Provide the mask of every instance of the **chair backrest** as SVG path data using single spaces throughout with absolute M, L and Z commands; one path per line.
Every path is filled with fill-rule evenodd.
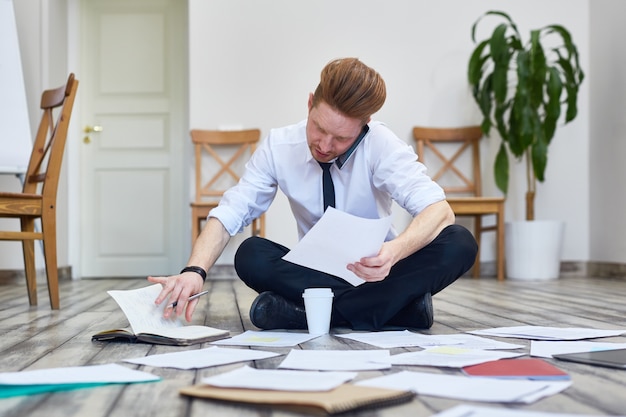
M 427 165 L 430 170 L 437 170 L 431 177 L 440 184 L 447 194 L 460 194 L 479 197 L 482 195 L 480 159 L 480 139 L 484 136 L 480 126 L 472 126 L 452 128 L 437 128 L 417 126 L 413 128 L 413 134 L 416 145 L 419 160 Z M 432 159 L 427 161 L 429 155 Z
M 46 90 L 42 93 L 40 106 L 43 112 L 34 142 L 28 167 L 24 180 L 23 193 L 33 194 L 42 193 L 44 200 L 49 200 L 54 204 L 56 197 L 63 156 L 72 109 L 78 85 L 78 81 L 72 72 L 69 76 L 65 85 L 54 89 Z
M 194 146 L 195 168 L 195 201 L 200 202 L 209 199 L 219 199 L 226 190 L 238 182 L 243 171 L 243 166 L 255 150 L 260 139 L 261 133 L 259 129 L 238 130 L 205 130 L 195 129 L 190 131 Z

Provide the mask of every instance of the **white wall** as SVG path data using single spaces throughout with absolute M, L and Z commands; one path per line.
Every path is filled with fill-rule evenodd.
M 587 70 L 589 59 L 588 0 L 475 1 L 449 0 L 435 2 L 424 0 L 342 0 L 295 1 L 190 0 L 190 126 L 194 128 L 214 128 L 224 124 L 260 127 L 265 135 L 270 128 L 296 122 L 306 117 L 306 96 L 316 87 L 322 67 L 332 58 L 355 55 L 379 71 L 388 83 L 388 100 L 376 117 L 384 121 L 402 138 L 412 144 L 411 129 L 413 125 L 462 125 L 481 122 L 470 94 L 466 80 L 467 61 L 473 46 L 470 37 L 471 26 L 480 15 L 490 9 L 503 10 L 512 16 L 523 34 L 547 24 L 558 23 L 570 29 L 580 52 L 583 67 Z M 558 131 L 550 151 L 546 183 L 538 187 L 537 219 L 561 218 L 567 222 L 564 260 L 589 260 L 589 106 L 587 81 L 581 91 L 579 116 L 572 124 Z M 296 234 L 287 204 L 280 198 L 272 207 L 268 216 L 268 237 L 289 245 L 296 242 Z M 523 186 L 513 181 L 507 205 L 507 220 L 523 219 Z M 497 193 L 491 181 L 491 155 L 485 157 L 486 192 Z M 492 152 L 494 142 L 485 141 L 485 153 Z M 482 259 L 493 259 L 493 251 L 486 250 Z M 397 223 L 406 222 L 406 217 L 398 215 Z M 224 258 L 231 257 L 233 244 Z
M 190 42 L 190 127 L 213 127 L 230 124 L 261 127 L 265 135 L 269 128 L 297 121 L 306 116 L 306 96 L 316 86 L 321 68 L 331 58 L 350 55 L 357 56 L 380 71 L 388 82 L 389 100 L 377 116 L 388 123 L 399 136 L 410 142 L 411 127 L 415 124 L 464 124 L 479 120 L 465 83 L 467 56 L 472 47 L 469 37 L 470 27 L 479 15 L 490 9 L 504 10 L 512 15 L 523 33 L 546 24 L 561 23 L 571 30 L 587 74 L 579 102 L 580 114 L 575 122 L 559 130 L 551 148 L 546 183 L 539 186 L 537 200 L 537 218 L 564 218 L 567 224 L 564 260 L 626 262 L 626 220 L 623 215 L 626 173 L 620 158 L 625 152 L 626 121 L 622 114 L 626 98 L 626 88 L 623 75 L 626 65 L 626 52 L 621 44 L 626 30 L 621 22 L 626 6 L 622 0 L 514 0 L 506 2 L 494 0 L 393 0 L 294 1 L 286 0 L 247 1 L 241 0 L 189 0 Z M 67 0 L 18 0 L 15 5 L 29 108 L 36 115 L 41 88 L 63 81 L 58 75 L 66 72 L 63 47 L 57 44 L 53 50 L 43 43 L 61 39 Z M 270 237 L 288 244 L 295 242 L 295 229 L 286 202 L 279 198 L 269 212 L 268 231 Z M 15 250 L 0 245 L 0 269 L 22 269 L 21 255 L 18 243 L 5 243 Z M 523 218 L 522 186 L 513 183 L 506 212 L 509 220 Z M 59 222 L 59 265 L 67 265 L 67 250 L 72 244 L 67 236 L 70 220 L 61 218 Z M 14 178 L 0 178 L 0 190 L 18 190 L 19 186 Z M 485 171 L 488 183 L 491 170 L 489 160 L 485 159 Z M 489 155 L 495 142 L 485 141 L 485 153 Z M 485 260 L 493 260 L 492 253 L 484 253 Z
M 590 170 L 591 174 L 590 191 L 591 214 L 590 219 L 590 259 L 600 262 L 611 262 L 624 263 L 626 259 L 626 220 L 624 215 L 626 204 L 626 166 L 623 160 L 626 153 L 626 118 L 624 114 L 626 106 L 626 53 L 622 41 L 626 36 L 626 29 L 622 19 L 626 14 L 626 2 L 618 0 L 593 0 L 591 14 L 591 25 L 593 29 L 590 38 L 591 83 L 592 87 L 590 97 L 591 132 L 590 143 Z
M 27 100 L 32 136 L 36 133 L 41 114 L 40 104 L 41 92 L 45 89 L 54 88 L 64 84 L 68 76 L 67 49 L 67 0 L 13 0 Z M 57 235 L 59 244 L 57 246 L 59 267 L 69 266 L 68 255 L 69 244 L 68 229 L 70 220 L 68 215 L 67 170 L 67 154 L 64 159 L 58 193 Z M 5 241 L 0 243 L 0 269 L 17 270 L 23 269 L 21 242 Z M 0 191 L 20 192 L 22 186 L 15 177 L 0 175 Z M 39 244 L 36 249 L 37 268 L 43 268 L 44 263 Z M 19 221 L 11 222 L 7 220 L 3 225 L 8 225 L 19 231 Z

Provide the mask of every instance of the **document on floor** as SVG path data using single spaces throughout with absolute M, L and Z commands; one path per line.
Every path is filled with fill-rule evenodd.
M 618 336 L 624 334 L 626 330 L 622 329 L 607 330 L 586 328 L 568 328 L 556 327 L 534 326 L 515 326 L 511 327 L 503 327 L 471 331 L 467 332 L 477 335 L 540 340 L 576 340 Z
M 446 334 L 445 339 L 456 343 L 449 343 L 457 347 L 470 349 L 489 350 L 501 350 L 520 349 L 525 348 L 525 345 L 508 343 L 465 333 L 458 334 Z
M 588 352 L 604 350 L 609 350 L 622 349 L 626 348 L 626 343 L 609 343 L 586 341 L 538 341 L 532 340 L 530 348 L 530 355 L 537 357 L 552 358 L 554 354 L 561 354 L 583 352 Z
M 306 370 L 329 371 L 354 371 L 381 370 L 391 368 L 391 364 L 387 361 L 389 354 L 389 350 L 294 350 L 292 349 L 287 356 L 279 366 L 279 368 Z
M 123 360 L 126 362 L 156 367 L 165 367 L 181 369 L 196 369 L 247 361 L 258 360 L 277 356 L 281 355 L 278 353 L 247 349 L 222 348 L 214 346 L 209 348 L 193 350 L 188 350 L 128 359 Z
M 0 373 L 0 398 L 4 398 L 21 395 L 27 395 L 48 392 L 63 391 L 109 384 L 120 384 L 159 381 L 160 377 L 149 373 L 135 370 L 116 364 L 68 367 L 41 369 L 29 371 L 11 372 Z
M 442 412 L 436 414 L 430 417 L 595 417 L 591 415 L 554 413 L 549 412 L 533 411 L 507 409 L 502 407 L 491 407 L 468 405 L 457 405 L 457 406 Z
M 393 365 L 411 365 L 458 368 L 469 366 L 506 358 L 512 358 L 521 356 L 525 353 L 515 352 L 502 352 L 491 350 L 484 350 L 470 349 L 454 346 L 436 346 L 421 351 L 401 353 L 387 357 L 384 361 Z
M 91 340 L 98 341 L 125 341 L 172 345 L 187 345 L 211 341 L 228 337 L 229 331 L 201 325 L 185 325 L 180 318 L 164 319 L 163 313 L 167 303 L 163 303 L 157 307 L 154 302 L 163 287 L 159 284 L 156 284 L 132 290 L 112 290 L 107 292 L 117 303 L 124 313 L 129 322 L 132 332 L 125 329 L 115 329 L 105 330 L 93 335 Z
M 424 348 L 433 346 L 452 345 L 457 345 L 462 343 L 457 337 L 450 337 L 447 335 L 426 335 L 405 330 L 400 331 L 361 332 L 341 334 L 335 334 L 335 336 L 350 339 L 382 348 L 387 349 L 399 347 L 420 347 Z
M 348 264 L 356 262 L 365 257 L 377 255 L 391 227 L 391 216 L 380 219 L 368 219 L 355 216 L 333 208 L 329 207 L 322 217 L 283 259 L 296 264 L 320 271 L 342 278 L 351 284 L 357 286 L 366 282 L 346 268 Z
M 244 333 L 225 339 L 212 342 L 211 344 L 218 345 L 243 346 L 287 347 L 292 347 L 308 341 L 320 336 L 302 332 L 268 331 L 245 331 Z
M 357 376 L 357 372 L 317 372 L 293 370 L 258 369 L 246 366 L 231 371 L 201 379 L 202 383 L 214 386 L 226 388 L 265 389 L 288 391 L 324 391 L 333 389 L 346 382 L 351 380 Z
M 542 398 L 559 393 L 571 385 L 572 381 L 545 381 L 487 378 L 476 378 L 461 376 L 405 371 L 356 382 L 357 385 L 394 389 L 400 389 L 411 390 L 420 395 L 449 398 L 468 401 L 530 404 Z

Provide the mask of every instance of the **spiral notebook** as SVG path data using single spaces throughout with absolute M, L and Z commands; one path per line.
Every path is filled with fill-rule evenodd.
M 361 386 L 345 383 L 330 391 L 305 392 L 301 391 L 284 391 L 257 389 L 224 388 L 207 385 L 197 385 L 183 388 L 179 390 L 180 394 L 193 397 L 258 405 L 276 406 L 296 411 L 304 411 L 316 414 L 325 414 L 332 415 L 351 411 L 389 406 L 409 401 L 416 396 L 414 392 L 410 391 Z

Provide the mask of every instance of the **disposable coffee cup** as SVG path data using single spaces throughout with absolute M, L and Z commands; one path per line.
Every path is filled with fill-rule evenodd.
M 309 288 L 304 291 L 303 296 L 305 307 L 308 328 L 309 334 L 318 335 L 327 334 L 330 328 L 330 324 L 332 307 L 332 303 L 334 295 L 331 288 Z

